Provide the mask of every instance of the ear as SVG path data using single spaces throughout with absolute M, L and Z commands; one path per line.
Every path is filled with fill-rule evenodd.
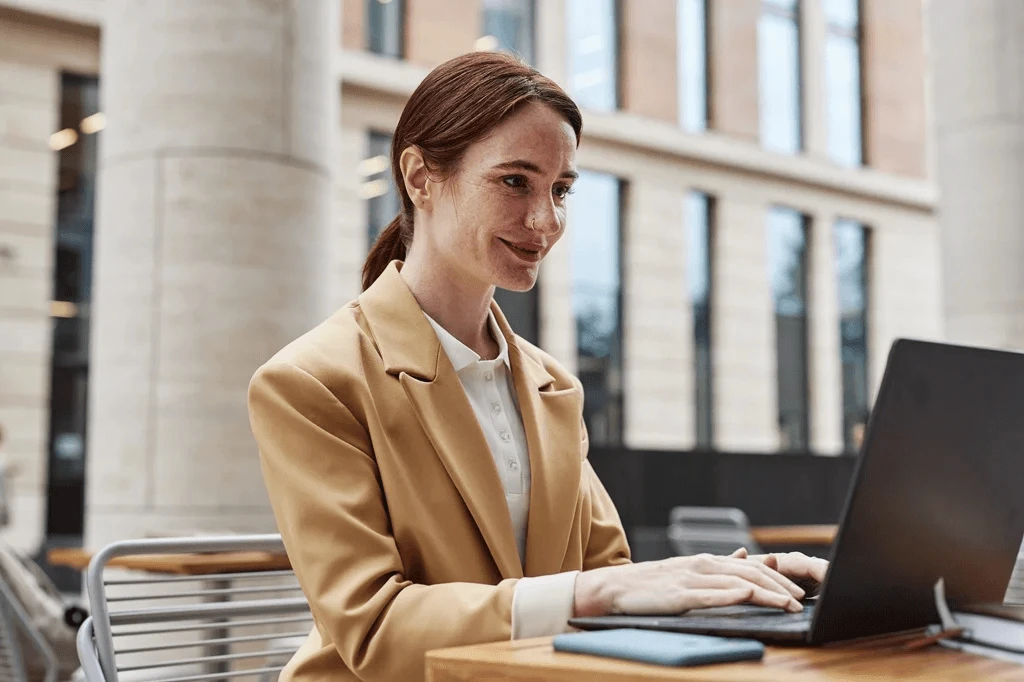
M 400 167 L 407 192 L 415 207 L 422 210 L 428 209 L 431 201 L 431 184 L 427 167 L 421 151 L 416 147 L 411 145 L 402 151 L 400 158 Z

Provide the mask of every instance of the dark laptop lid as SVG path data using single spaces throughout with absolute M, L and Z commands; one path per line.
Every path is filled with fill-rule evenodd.
M 1002 601 L 1024 534 L 1024 358 L 1022 354 L 900 339 L 894 344 L 866 433 L 864 446 L 841 523 L 829 571 L 812 624 L 811 642 L 820 643 L 912 628 L 938 622 L 933 595 L 935 581 L 944 577 L 947 597 L 953 603 Z

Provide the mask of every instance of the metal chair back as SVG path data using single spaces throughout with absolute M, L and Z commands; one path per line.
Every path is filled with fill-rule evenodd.
M 721 555 L 729 554 L 741 547 L 745 547 L 752 554 L 761 552 L 761 548 L 752 536 L 748 519 L 743 511 L 737 508 L 680 506 L 672 509 L 669 516 L 668 536 L 669 542 L 676 554 L 684 556 L 705 553 Z
M 127 541 L 111 544 L 93 556 L 86 577 L 91 615 L 79 632 L 78 647 L 86 682 L 115 682 L 142 677 L 174 682 L 233 679 L 275 679 L 311 628 L 312 616 L 292 570 L 259 571 L 197 575 L 140 574 L 109 566 L 112 559 L 132 555 L 167 555 L 228 552 L 285 552 L 279 535 L 200 538 L 178 538 Z
M 0 680 L 18 682 L 28 682 L 30 668 L 22 645 L 26 644 L 37 651 L 35 660 L 42 663 L 42 679 L 46 682 L 57 682 L 57 661 L 52 649 L 6 583 L 0 580 Z M 39 673 L 38 667 L 32 676 L 38 677 Z

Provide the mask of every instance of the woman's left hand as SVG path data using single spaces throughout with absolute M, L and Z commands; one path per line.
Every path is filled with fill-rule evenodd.
M 799 552 L 777 553 L 754 555 L 750 555 L 745 548 L 741 548 L 732 553 L 732 557 L 759 561 L 794 581 L 809 595 L 816 594 L 825 577 L 828 567 L 828 561 L 815 557 L 811 557 Z

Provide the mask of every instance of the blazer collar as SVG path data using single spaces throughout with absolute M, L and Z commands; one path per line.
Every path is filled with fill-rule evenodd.
M 401 261 L 392 261 L 376 281 L 359 298 L 360 307 L 367 319 L 387 372 L 396 376 L 405 372 L 423 381 L 434 381 L 437 376 L 439 360 L 443 351 L 441 342 L 400 273 Z M 516 353 L 519 349 L 515 335 L 497 304 L 492 301 L 491 314 L 501 337 L 499 342 L 508 355 L 511 366 L 513 353 L 523 359 L 524 369 L 539 389 L 548 388 L 555 380 L 539 361 L 524 353 Z
M 555 380 L 541 362 L 521 347 L 499 307 L 492 301 L 491 314 L 508 346 L 508 354 L 527 437 L 532 479 L 525 567 L 519 557 L 502 485 L 486 442 L 454 367 L 443 350 L 440 340 L 399 273 L 400 262 L 394 260 L 372 286 L 358 298 L 388 373 L 398 376 L 413 411 L 469 510 L 501 575 L 506 578 L 546 574 L 559 572 L 568 544 L 580 478 L 580 418 L 583 397 L 577 389 L 551 390 Z

